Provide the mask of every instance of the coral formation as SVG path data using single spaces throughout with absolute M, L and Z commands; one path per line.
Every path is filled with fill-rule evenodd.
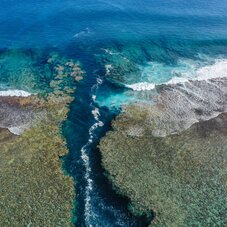
M 150 114 L 148 109 L 136 105 L 126 109 L 113 123 L 113 131 L 109 132 L 102 140 L 100 146 L 102 154 L 102 163 L 107 172 L 110 179 L 119 192 L 131 199 L 131 205 L 130 209 L 136 214 L 146 214 L 149 216 L 153 211 L 155 214 L 155 219 L 151 222 L 151 226 L 225 226 L 227 221 L 226 211 L 227 185 L 226 159 L 227 145 L 226 134 L 227 136 L 227 114 L 223 114 L 213 119 L 196 123 L 186 130 L 173 135 L 169 135 L 165 137 L 155 137 L 151 133 L 155 126 L 147 123 L 144 119 Z M 138 130 L 138 134 L 134 132 Z
M 1 183 L 0 192 L 0 226 L 72 226 L 72 216 L 74 192 L 73 180 L 68 176 L 66 176 L 61 167 L 59 158 L 63 156 L 67 153 L 67 149 L 66 142 L 61 134 L 61 128 L 62 122 L 66 119 L 68 111 L 68 106 L 73 99 L 70 94 L 74 91 L 76 84 L 75 76 L 84 76 L 78 64 L 60 57 L 53 53 L 47 62 L 47 67 L 53 72 L 53 78 L 50 82 L 52 92 L 45 95 L 35 95 L 24 98 L 12 97 L 5 97 L 2 103 L 7 104 L 16 111 L 25 111 L 24 116 L 27 116 L 27 108 L 30 114 L 35 117 L 39 113 L 45 113 L 42 117 L 36 118 L 35 123 L 24 131 L 20 136 L 14 136 L 5 129 L 0 129 L 0 150 L 1 154 L 0 167 L 0 179 Z

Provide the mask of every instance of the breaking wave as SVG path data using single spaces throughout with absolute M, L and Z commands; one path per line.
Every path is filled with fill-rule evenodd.
M 146 82 L 142 82 L 125 86 L 135 91 L 149 91 L 154 90 L 155 92 L 154 103 L 152 104 L 141 102 L 144 100 L 138 99 L 136 105 L 140 105 L 140 108 L 147 109 L 148 115 L 146 123 L 151 126 L 153 135 L 160 137 L 166 136 L 172 134 L 178 133 L 188 128 L 193 124 L 200 121 L 208 120 L 217 116 L 222 113 L 227 111 L 227 59 L 217 59 L 211 64 L 198 67 L 196 64 L 192 64 L 191 68 L 187 66 L 183 70 L 176 67 L 168 68 L 167 73 L 164 69 L 163 72 L 172 75 L 172 78 L 163 83 L 157 84 Z M 152 100 L 149 92 L 146 93 L 149 100 Z
M 135 91 L 138 91 L 151 90 L 155 89 L 155 84 L 146 82 L 139 82 L 141 83 L 137 83 L 130 85 L 126 85 L 126 87 L 130 88 Z
M 193 124 L 197 122 L 202 121 L 208 120 L 217 116 L 222 113 L 227 111 L 227 77 L 223 77 L 221 78 L 216 78 L 205 80 L 199 80 L 189 81 L 184 83 L 170 84 L 165 85 L 157 86 L 157 95 L 155 98 L 155 105 L 146 105 L 143 103 L 139 103 L 136 105 L 141 105 L 141 109 L 147 109 L 148 115 L 146 122 L 147 124 L 151 125 L 152 130 L 152 134 L 155 136 L 161 137 L 181 132 L 188 128 Z
M 0 96 L 8 96 L 23 97 L 27 97 L 32 95 L 32 94 L 23 90 L 7 90 L 5 91 L 0 91 Z
M 200 81 L 204 80 L 207 81 L 211 79 L 227 77 L 227 59 L 217 59 L 213 64 L 200 67 L 201 68 L 196 68 L 195 65 L 192 65 L 191 68 L 184 68 L 184 70 L 177 68 L 179 67 L 173 68 L 168 68 L 169 72 L 168 73 L 174 77 L 163 83 L 159 83 L 141 82 L 133 84 L 127 85 L 129 84 L 125 85 L 125 86 L 135 91 L 140 91 L 151 90 L 155 89 L 156 85 L 167 84 L 179 84 L 179 83 L 183 84 L 190 81 Z M 152 77 L 152 73 L 151 71 L 151 75 Z

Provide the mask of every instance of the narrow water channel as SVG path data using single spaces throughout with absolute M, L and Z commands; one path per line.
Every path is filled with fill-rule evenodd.
M 75 93 L 75 100 L 71 105 L 68 119 L 63 128 L 64 130 L 64 134 L 67 140 L 69 152 L 65 160 L 65 167 L 70 174 L 74 177 L 76 184 L 76 188 L 75 188 L 77 196 L 75 200 L 76 205 L 75 216 L 77 219 L 75 223 L 78 226 L 136 226 L 140 227 L 147 226 L 148 223 L 145 217 L 138 218 L 132 215 L 128 210 L 129 201 L 119 195 L 112 189 L 112 185 L 108 181 L 101 164 L 101 158 L 99 150 L 97 146 L 100 140 L 111 127 L 111 122 L 119 112 L 118 108 L 110 110 L 105 107 L 98 107 L 95 101 L 98 90 L 105 87 L 107 93 L 110 88 L 110 86 L 101 73 L 97 73 L 95 66 L 91 60 L 80 59 L 86 72 L 86 75 L 83 81 L 79 84 Z M 79 56 L 84 56 L 81 52 Z

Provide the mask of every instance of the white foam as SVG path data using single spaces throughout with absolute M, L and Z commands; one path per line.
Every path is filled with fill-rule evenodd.
M 97 121 L 98 121 L 100 114 L 99 109 L 98 108 L 94 108 L 92 111 L 92 114 Z
M 89 130 L 89 137 L 87 143 L 82 147 L 81 152 L 81 156 L 83 163 L 85 167 L 85 178 L 86 182 L 85 191 L 85 218 L 86 226 L 92 227 L 91 220 L 92 216 L 94 215 L 92 211 L 91 202 L 91 193 L 93 189 L 93 181 L 91 177 L 90 156 L 89 158 L 90 147 L 94 140 L 94 134 L 96 129 L 103 126 L 104 124 L 103 122 L 99 120 L 100 115 L 99 108 L 98 108 L 93 105 L 95 101 L 96 97 L 93 93 L 92 97 L 92 101 L 94 101 L 90 104 L 92 108 L 91 112 L 93 116 L 95 121 L 93 125 L 92 124 Z M 98 88 L 101 83 L 102 85 L 102 80 L 99 78 L 97 78 L 97 83 L 92 87 L 92 91 L 95 93 Z
M 11 127 L 7 129 L 13 134 L 16 135 L 20 135 L 24 132 L 24 128 L 18 127 Z
M 112 65 L 110 64 L 106 64 L 105 67 L 106 72 L 105 75 L 108 76 L 109 76 L 112 68 Z
M 135 91 L 140 91 L 149 90 L 153 90 L 155 88 L 155 84 L 146 82 L 141 82 L 139 83 L 132 84 L 130 85 L 126 85 L 126 87 L 130 88 Z
M 227 77 L 227 60 L 225 59 L 217 59 L 213 65 L 204 66 L 196 70 L 193 77 L 190 77 L 190 73 L 189 72 L 186 78 L 182 77 L 174 77 L 165 84 L 171 84 L 184 83 L 190 81 L 188 80 L 197 81 L 195 80 L 200 81 L 204 80 L 206 81 L 212 79 L 218 78 L 222 78 Z
M 8 90 L 4 91 L 0 91 L 0 96 L 4 96 L 19 97 L 26 97 L 31 96 L 31 93 L 27 92 L 23 90 Z
M 177 84 L 181 83 L 182 84 L 187 82 L 191 80 L 194 81 L 200 81 L 205 80 L 205 81 L 216 78 L 220 78 L 227 77 L 227 59 L 217 59 L 214 64 L 205 66 L 198 68 L 194 71 L 193 72 L 183 73 L 182 77 L 180 76 L 175 76 L 164 84 Z M 135 91 L 140 91 L 151 90 L 155 89 L 155 86 L 161 84 L 157 84 L 146 82 L 142 82 L 133 84 L 128 85 L 124 85 L 129 88 L 130 88 Z
M 168 81 L 169 82 L 163 83 L 166 84 L 181 84 L 185 83 L 189 81 L 190 80 L 186 78 L 180 77 L 173 77 L 173 78 Z M 192 80 L 194 79 L 189 79 L 191 80 Z
M 203 67 L 197 70 L 198 78 L 196 79 L 200 80 L 204 80 L 216 78 L 227 77 L 227 59 L 218 59 L 220 60 L 216 60 L 215 64 L 208 66 Z

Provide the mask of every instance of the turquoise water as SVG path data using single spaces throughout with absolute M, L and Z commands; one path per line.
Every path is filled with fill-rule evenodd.
M 64 134 L 67 139 L 70 152 L 65 159 L 65 167 L 77 182 L 77 202 L 78 226 L 147 226 L 147 221 L 144 217 L 140 218 L 133 217 L 127 210 L 128 200 L 115 194 L 106 178 L 100 163 L 101 158 L 97 145 L 100 139 L 110 128 L 110 122 L 121 110 L 121 106 L 139 101 L 152 103 L 151 94 L 147 93 L 153 85 L 167 83 L 173 78 L 183 80 L 198 78 L 207 74 L 206 67 L 211 66 L 211 77 L 219 75 L 224 76 L 225 63 L 217 64 L 218 59 L 227 59 L 227 1 L 215 0 L 208 1 L 202 0 L 171 0 L 167 1 L 143 0 L 139 1 L 131 0 L 60 0 L 38 1 L 24 0 L 19 1 L 12 0 L 8 1 L 2 0 L 0 4 L 0 46 L 1 50 L 0 65 L 0 86 L 1 90 L 12 89 L 20 89 L 32 92 L 48 92 L 48 83 L 51 79 L 51 72 L 45 70 L 45 55 L 54 50 L 66 57 L 79 60 L 86 74 L 86 78 L 80 85 L 75 93 L 75 101 L 71 104 L 69 116 L 63 128 Z M 145 82 L 149 89 L 142 92 L 127 86 Z M 37 71 L 28 71 L 36 61 Z M 9 55 L 7 49 L 13 50 Z M 16 50 L 16 54 L 12 53 Z

